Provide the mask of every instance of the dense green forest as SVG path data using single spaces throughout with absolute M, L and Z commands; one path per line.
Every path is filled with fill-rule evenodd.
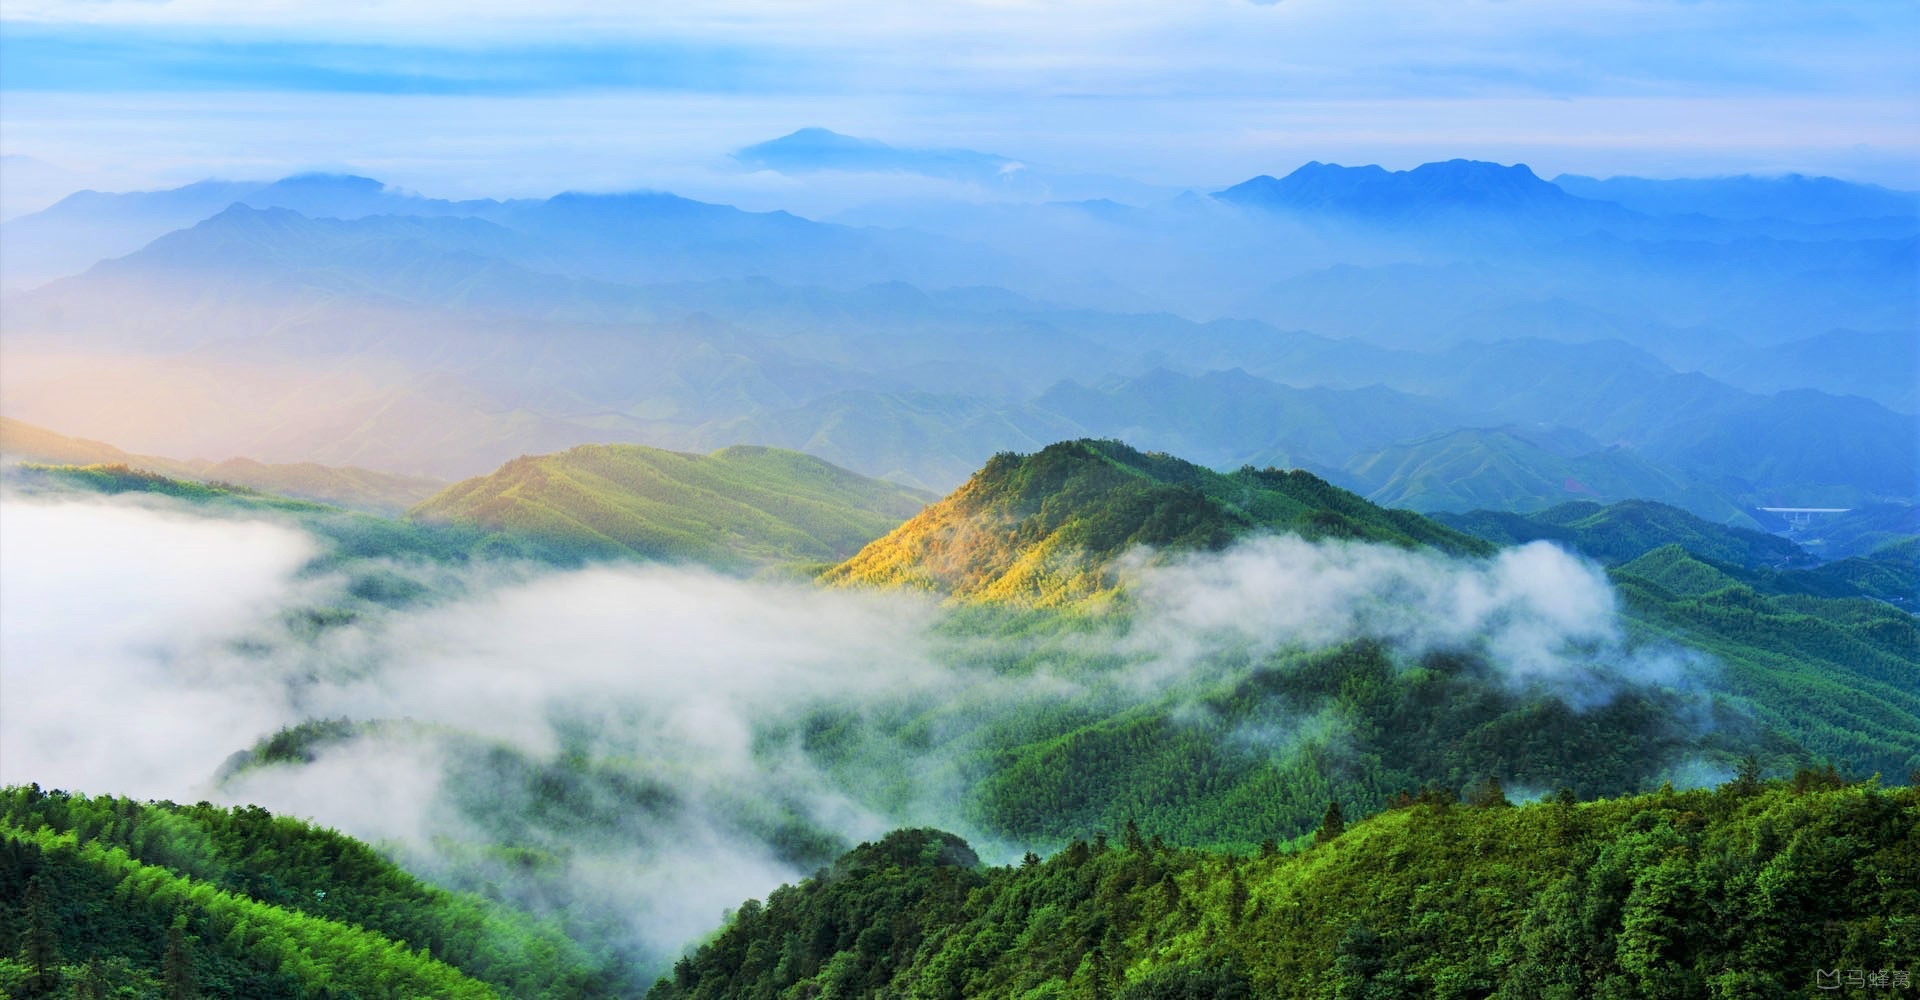
M 1516 808 L 1492 785 L 1461 801 L 1428 791 L 1362 822 L 1350 823 L 1331 805 L 1313 843 L 1297 851 L 1228 854 L 1171 847 L 1144 823 L 1010 867 L 981 868 L 963 840 L 933 830 L 905 830 L 858 848 L 805 882 L 743 904 L 722 933 L 684 960 L 648 994 L 651 998 L 976 997 L 1250 1000 L 1256 998 L 1527 997 L 1784 997 L 1810 989 L 1819 970 L 1912 971 L 1920 955 L 1920 791 L 1845 783 L 1829 773 L 1808 770 L 1789 781 L 1762 782 L 1752 775 L 1719 788 L 1577 803 L 1569 793 Z
M 1812 770 L 1769 782 L 1752 766 L 1721 788 L 1578 802 L 1569 790 L 1516 806 L 1498 785 L 1401 793 L 1382 814 L 1354 819 L 1332 802 L 1315 831 L 1295 844 L 1234 853 L 1179 847 L 1148 824 L 1134 822 L 1008 867 L 986 867 L 960 837 L 932 830 L 902 830 L 854 849 L 807 880 L 742 904 L 721 932 L 680 961 L 649 997 L 1112 997 L 1167 1000 L 1274 997 L 1766 997 L 1798 994 L 1820 969 L 1911 970 L 1920 948 L 1920 793 Z M 0 988 L 18 996 L 397 997 L 575 997 L 637 995 L 645 985 L 546 927 L 493 902 L 427 887 L 354 840 L 251 807 L 181 806 L 43 792 L 36 786 L 0 792 L 0 932 L 18 948 L 0 963 Z
M 1912 538 L 1884 543 L 1871 553 L 1822 563 L 1785 538 L 1712 524 L 1671 507 L 1642 500 L 1609 505 L 1571 503 L 1529 516 L 1482 511 L 1441 519 L 1504 545 L 1547 539 L 1606 563 L 1629 625 L 1644 642 L 1665 643 L 1711 656 L 1713 696 L 1739 718 L 1732 730 L 1776 747 L 1795 744 L 1806 759 L 1836 763 L 1865 773 L 1902 774 L 1920 765 L 1920 636 L 1912 611 L 1920 601 L 1920 559 Z
M 0 962 L 0 988 L 22 996 L 380 997 L 565 997 L 630 992 L 629 971 L 503 904 L 437 889 L 403 872 L 365 843 L 254 807 L 184 806 L 42 791 L 37 785 L 0 791 L 0 938 L 20 946 Z

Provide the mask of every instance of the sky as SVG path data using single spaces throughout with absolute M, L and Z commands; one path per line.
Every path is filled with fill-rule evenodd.
M 255 179 L 308 170 L 351 170 L 437 196 L 530 196 L 566 189 L 662 188 L 750 204 L 780 201 L 785 178 L 749 175 L 726 157 L 731 150 L 809 125 L 907 145 L 975 148 L 1058 169 L 1116 174 L 1172 187 L 1214 188 L 1315 160 L 1405 167 L 1458 156 L 1531 164 L 1537 172 L 1677 176 L 1800 171 L 1920 188 L 1920 3 L 1787 0 L 1050 0 L 713 0 L 701 3 L 299 0 L 9 0 L 0 19 L 0 173 L 12 191 L 157 186 L 214 176 Z

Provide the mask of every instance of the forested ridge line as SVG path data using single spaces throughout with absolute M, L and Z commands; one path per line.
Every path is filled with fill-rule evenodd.
M 1763 997 L 1799 995 L 1822 969 L 1920 970 L 1920 789 L 1845 782 L 1830 770 L 1807 770 L 1789 781 L 1759 782 L 1751 773 L 1716 790 L 1673 791 L 1578 803 L 1567 794 L 1516 807 L 1491 785 L 1461 800 L 1430 790 L 1350 826 L 1332 808 L 1314 845 L 1289 853 L 1268 847 L 1250 855 L 1173 848 L 1129 825 L 1118 837 L 1075 842 L 1052 857 L 1003 868 L 979 867 L 959 838 L 931 830 L 903 831 L 859 848 L 813 878 L 742 906 L 724 931 L 684 960 L 649 993 L 656 1000 L 733 997 L 1126 998 L 1650 997 Z

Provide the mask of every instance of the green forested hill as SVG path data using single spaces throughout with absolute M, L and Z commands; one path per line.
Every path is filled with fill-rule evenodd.
M 1344 538 L 1408 545 L 1432 545 L 1457 554 L 1487 552 L 1485 544 L 1407 511 L 1383 509 L 1302 471 L 1242 469 L 1225 475 L 1165 454 L 1143 453 L 1117 441 L 1081 440 L 1057 443 L 1031 455 L 998 454 L 958 490 L 825 575 L 826 582 L 844 585 L 893 586 L 927 590 L 963 599 L 1058 607 L 1111 590 L 1114 558 L 1135 546 L 1175 550 L 1213 550 L 1247 534 L 1263 530 L 1289 531 L 1311 538 Z
M 580 446 L 562 453 L 518 458 L 489 475 L 455 484 L 413 509 L 412 516 L 421 521 L 465 524 L 501 532 L 578 556 L 630 555 L 741 568 L 776 563 L 837 561 L 919 511 L 931 497 L 893 483 L 870 479 L 796 452 L 740 445 L 702 456 L 633 445 Z
M 1920 573 L 1910 547 L 1897 544 L 1884 551 L 1821 565 L 1788 539 L 1715 524 L 1657 502 L 1629 501 L 1607 506 L 1576 502 L 1529 515 L 1484 511 L 1439 517 L 1454 526 L 1504 545 L 1547 539 L 1606 563 L 1630 629 L 1639 641 L 1697 657 L 1716 699 L 1743 720 L 1722 733 L 1759 751 L 1767 741 L 1788 740 L 1802 753 L 1868 773 L 1902 774 L 1920 764 L 1920 632 L 1912 615 Z
M 1514 545 L 1541 540 L 1550 541 L 1683 594 L 1693 595 L 1740 583 L 1767 594 L 1835 598 L 1868 596 L 1911 610 L 1920 602 L 1920 536 L 1898 536 L 1870 551 L 1824 563 L 1790 539 L 1732 526 L 1711 523 L 1677 508 L 1651 501 L 1635 500 L 1606 505 L 1577 501 L 1530 514 L 1483 510 L 1462 514 L 1436 514 L 1433 519 L 1500 545 Z
M 1327 800 L 1338 798 L 1362 813 L 1378 810 L 1400 789 L 1431 784 L 1458 790 L 1491 779 L 1531 788 L 1569 787 L 1586 798 L 1647 788 L 1685 753 L 1729 753 L 1724 740 L 1702 740 L 1688 716 L 1706 709 L 1668 690 L 1626 689 L 1599 706 L 1575 709 L 1558 692 L 1514 689 L 1475 656 L 1435 656 L 1411 665 L 1375 643 L 1356 643 L 1345 648 L 1264 660 L 1216 687 L 1184 690 L 1159 702 L 1087 718 L 1091 705 L 1065 711 L 1035 708 L 997 726 L 989 762 L 973 793 L 973 811 L 984 828 L 1027 843 L 1061 843 L 1136 819 L 1177 844 L 1247 848 L 1266 840 L 1287 841 L 1314 827 Z
M 1661 548 L 1614 570 L 1611 575 L 1633 628 L 1646 640 L 1666 642 L 1710 656 L 1712 688 L 1725 703 L 1739 706 L 1749 738 L 1791 739 L 1819 759 L 1844 763 L 1862 773 L 1900 774 L 1920 766 L 1920 627 L 1912 614 L 1881 600 L 1763 592 L 1676 547 Z
M 1677 507 L 1649 500 L 1629 500 L 1605 505 L 1590 501 L 1567 502 L 1531 514 L 1485 509 L 1456 514 L 1434 514 L 1434 520 L 1501 545 L 1515 545 L 1538 540 L 1552 541 L 1608 564 L 1624 563 L 1662 545 L 1677 544 L 1696 555 L 1749 568 L 1781 568 L 1811 565 L 1816 561 L 1790 540 L 1757 531 L 1710 522 Z
M 906 830 L 854 851 L 812 879 L 743 905 L 724 932 L 683 961 L 648 994 L 656 1000 L 735 997 L 1118 998 L 1125 1000 L 1250 1000 L 1268 997 L 1356 998 L 1441 997 L 1762 997 L 1798 995 L 1814 986 L 1817 969 L 1912 970 L 1920 943 L 1920 791 L 1844 784 L 1824 772 L 1803 772 L 1791 784 L 1740 780 L 1714 791 L 1674 791 L 1577 804 L 1569 796 L 1513 808 L 1496 789 L 1483 789 L 1465 805 L 1432 793 L 1350 827 L 1330 815 L 1317 844 L 1297 852 L 1244 856 L 1168 848 L 1146 827 L 1128 827 L 1119 843 L 1078 841 L 1049 859 L 1006 868 L 979 868 L 963 842 L 932 830 Z
M 635 987 L 608 957 L 592 955 L 554 929 L 496 903 L 434 889 L 402 871 L 361 842 L 253 807 L 226 809 L 75 795 L 28 786 L 0 790 L 0 940 L 22 946 L 0 963 L 0 992 L 23 996 L 199 996 L 259 1000 L 282 997 L 573 997 L 627 993 Z

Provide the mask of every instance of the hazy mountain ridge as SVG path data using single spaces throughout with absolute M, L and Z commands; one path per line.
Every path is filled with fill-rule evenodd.
M 943 489 L 991 451 L 1081 434 L 1128 436 L 1223 466 L 1280 461 L 1333 471 L 1383 447 L 1432 433 L 1418 421 L 1475 425 L 1505 422 L 1570 426 L 1684 469 L 1734 498 L 1898 496 L 1912 458 L 1895 415 L 1802 392 L 1763 401 L 1701 376 L 1676 374 L 1651 355 L 1621 343 L 1559 345 L 1542 339 L 1456 345 L 1439 354 L 1385 350 L 1239 323 L 1196 324 L 1170 316 L 1114 316 L 1052 307 L 995 291 L 925 292 L 897 283 L 844 293 L 749 282 L 638 287 L 561 276 L 487 255 L 527 249 L 510 231 L 477 219 L 317 221 L 283 212 L 234 209 L 135 255 L 10 303 L 10 317 L 22 330 L 63 330 L 63 346 L 174 343 L 176 348 L 252 357 L 321 356 L 441 366 L 460 372 L 472 402 L 436 401 L 523 416 L 465 418 L 498 442 L 478 441 L 484 466 L 516 453 L 619 438 L 699 449 L 759 441 L 809 449 L 854 468 Z M 1354 390 L 1297 392 L 1242 378 L 1219 416 L 1188 427 L 1136 379 L 1172 360 L 1197 373 L 1238 356 L 1248 371 L 1310 384 L 1385 385 L 1437 396 L 1454 408 Z M 918 436 L 950 441 L 916 459 L 883 441 L 896 431 L 861 414 L 873 432 L 854 432 L 829 400 L 841 393 L 870 393 L 885 408 L 901 390 L 952 397 L 965 410 L 996 415 L 961 433 L 933 427 Z M 1777 422 L 1782 441 L 1806 440 L 1763 464 L 1738 454 L 1743 426 Z M 1061 388 L 1050 401 L 1041 388 L 1092 369 L 1120 375 L 1112 402 Z M 279 459 L 290 442 L 229 444 Z M 1705 495 L 1685 485 L 1653 494 L 1665 498 Z M 1821 447 L 1834 436 L 1857 442 L 1849 451 Z M 542 372 L 536 389 L 516 373 Z M 1719 500 L 1688 499 L 1705 512 Z M 616 357 L 632 373 L 614 377 Z
M 1701 367 L 1715 377 L 1764 392 L 1800 387 L 1819 389 L 1835 395 L 1859 395 L 1907 415 L 1920 412 L 1920 346 L 1920 339 L 1908 332 L 1833 330 L 1757 351 L 1741 352 L 1711 360 Z
M 0 224 L 0 245 L 8 262 L 0 278 L 9 289 L 80 272 L 96 261 L 125 255 L 173 230 L 189 228 L 237 204 L 259 209 L 288 209 L 310 217 L 350 219 L 373 215 L 478 216 L 499 210 L 501 204 L 492 200 L 456 202 L 428 198 L 392 189 L 373 179 L 348 175 L 302 174 L 267 182 L 208 180 L 169 190 L 120 193 L 78 192 L 47 208 Z
M 1562 173 L 1551 182 L 1579 197 L 1616 202 L 1637 211 L 1668 215 L 1695 214 L 1731 219 L 1774 219 L 1818 223 L 1877 217 L 1920 217 L 1920 194 L 1892 190 L 1884 187 L 1795 174 L 1772 177 L 1742 176 L 1660 180 L 1632 177 L 1597 178 Z
M 445 487 L 444 481 L 429 478 L 400 476 L 361 468 L 324 466 L 314 463 L 268 464 L 237 456 L 217 462 L 199 459 L 185 461 L 129 453 L 104 442 L 73 438 L 0 416 L 0 453 L 10 460 L 65 465 L 123 465 L 172 476 L 229 483 L 262 491 L 382 513 L 399 513 Z
M 1351 456 L 1466 419 L 1455 406 L 1378 386 L 1348 390 L 1291 387 L 1255 377 L 1238 368 L 1191 377 L 1161 368 L 1099 390 L 1064 381 L 1034 399 L 1033 405 L 1062 415 L 1094 435 L 1125 440 L 1138 447 L 1177 454 L 1217 469 L 1244 465 L 1337 466 Z
M 1222 198 L 991 208 L 965 236 L 824 224 L 782 212 L 748 212 L 662 193 L 564 194 L 543 200 L 443 202 L 389 190 L 366 178 L 292 177 L 90 272 L 5 300 L 10 355 L 7 414 L 165 453 L 241 453 L 272 462 L 317 461 L 452 478 L 489 470 L 511 457 L 615 440 L 694 450 L 758 443 L 804 449 L 856 471 L 944 491 L 993 453 L 1075 437 L 1119 437 L 1222 467 L 1280 464 L 1309 468 L 1381 500 L 1429 509 L 1545 506 L 1572 496 L 1660 498 L 1735 523 L 1757 505 L 1854 505 L 1911 500 L 1920 456 L 1899 373 L 1910 367 L 1913 237 L 1851 238 L 1805 228 L 1832 224 L 1653 216 L 1573 195 L 1522 167 L 1454 160 L 1402 172 L 1314 165 Z M 139 217 L 173 201 L 202 207 L 236 190 L 215 188 L 77 201 L 54 214 Z M 1214 297 L 1210 310 L 1168 286 L 1134 283 L 1138 268 Z M 1041 217 L 1069 227 L 1023 247 L 1013 236 Z M 1812 322 L 1881 330 L 1874 337 L 1806 336 Z M 1159 300 L 1175 311 L 1117 311 L 1116 303 Z M 83 372 L 98 363 L 101 378 L 37 377 L 35 371 Z M 164 396 L 143 402 L 126 388 L 144 380 Z
M 1556 440 L 1552 436 L 1509 427 L 1451 431 L 1394 445 L 1349 460 L 1341 469 L 1351 486 L 1378 503 L 1430 512 L 1459 512 L 1488 507 L 1525 512 L 1547 508 L 1569 499 L 1585 497 L 1601 500 L 1641 498 L 1670 502 L 1721 521 L 1758 526 L 1731 496 L 1687 478 L 1633 450 L 1617 446 L 1604 447 L 1573 431 Z
M 1500 225 L 1510 217 L 1549 227 L 1583 229 L 1636 223 L 1639 216 L 1614 204 L 1581 198 L 1537 177 L 1525 164 L 1505 165 L 1458 159 L 1402 171 L 1388 171 L 1377 166 L 1350 167 L 1312 162 L 1278 179 L 1263 175 L 1212 195 L 1219 200 L 1269 211 L 1340 215 L 1382 224 L 1405 226 L 1430 221 L 1475 225 Z

